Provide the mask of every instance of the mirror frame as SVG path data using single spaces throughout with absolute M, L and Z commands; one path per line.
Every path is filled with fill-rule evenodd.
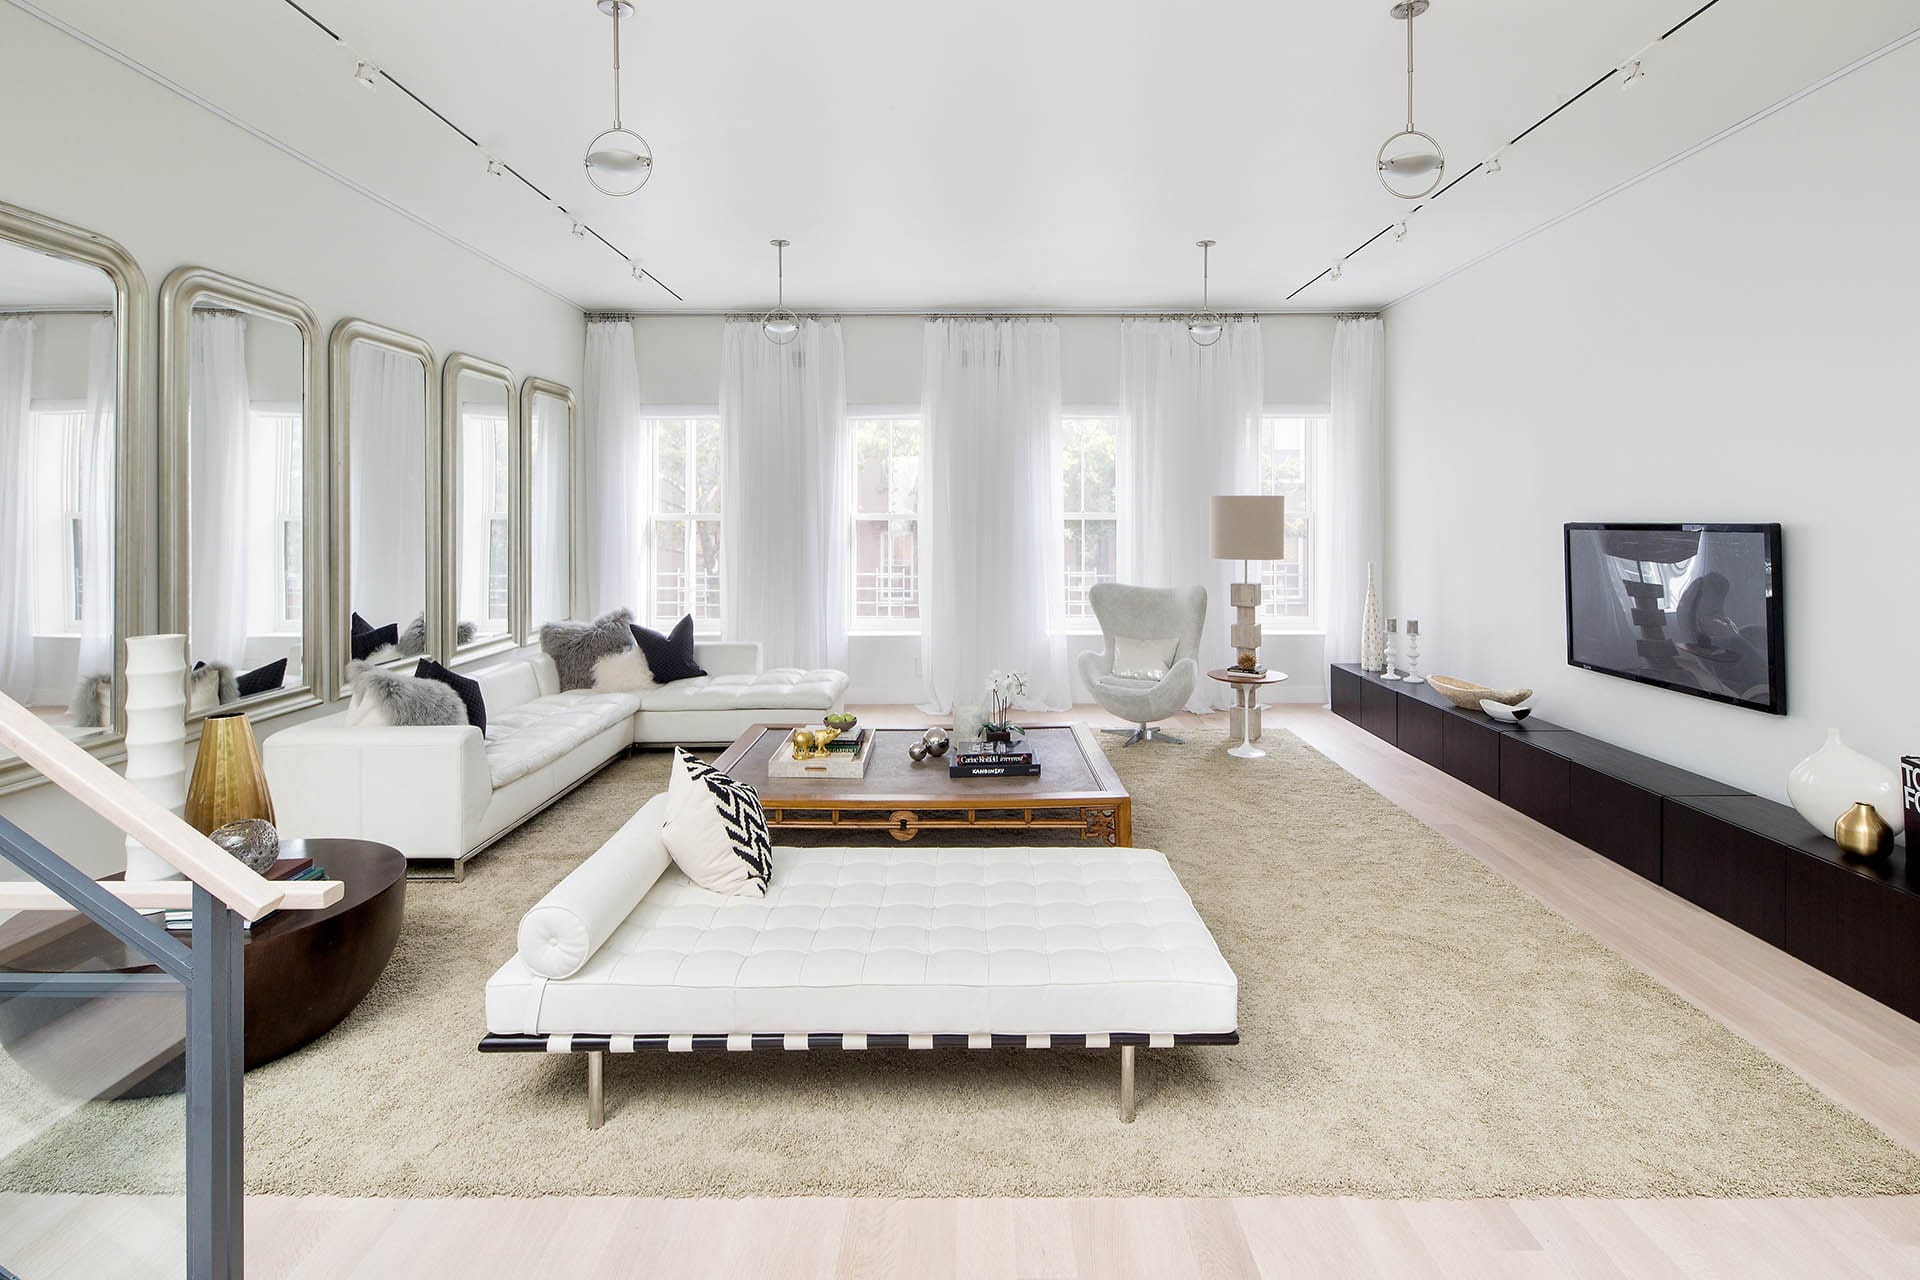
M 439 558 L 441 593 L 441 643 L 447 665 L 463 664 L 506 653 L 520 647 L 525 630 L 527 568 L 522 546 L 526 533 L 522 513 L 527 485 L 521 443 L 523 428 L 515 378 L 508 366 L 458 351 L 447 356 L 442 364 L 441 395 L 442 442 L 440 475 L 444 499 L 441 505 L 441 554 Z M 509 538 L 509 616 L 505 635 L 480 639 L 462 647 L 457 643 L 458 613 L 458 480 L 459 378 L 466 373 L 503 382 L 508 421 L 511 502 L 508 507 L 515 527 Z
M 532 428 L 535 396 L 544 395 L 563 401 L 568 412 L 569 470 L 569 557 L 567 569 L 568 619 L 578 616 L 581 595 L 579 585 L 581 519 L 576 482 L 580 436 L 578 399 L 574 391 L 564 384 L 531 375 L 522 380 L 520 391 L 521 438 L 520 443 L 522 484 L 520 494 L 521 559 L 525 576 L 521 583 L 523 632 L 520 637 L 522 645 L 532 643 L 537 637 L 533 634 L 534 620 L 531 615 L 533 561 L 531 552 Z
M 294 326 L 303 341 L 302 380 L 303 549 L 302 684 L 226 704 L 257 723 L 321 705 L 325 700 L 320 672 L 329 669 L 325 593 L 313 587 L 325 579 L 324 549 L 327 541 L 326 410 L 319 373 L 320 347 L 317 321 L 312 310 L 297 298 L 209 268 L 185 265 L 168 274 L 160 293 L 160 389 L 162 486 L 169 505 L 161 520 L 161 603 L 165 629 L 189 636 L 191 609 L 189 430 L 192 311 L 204 301 Z M 189 731 L 206 713 L 189 713 Z
M 330 592 L 333 605 L 334 654 L 333 673 L 335 698 L 346 699 L 352 695 L 346 669 L 351 659 L 350 638 L 339 634 L 338 627 L 350 627 L 351 606 L 351 348 L 355 342 L 368 342 L 418 359 L 422 365 L 425 406 L 426 489 L 424 506 L 426 562 L 423 567 L 426 596 L 422 603 L 426 621 L 428 649 L 437 651 L 440 639 L 440 441 L 435 425 L 438 415 L 438 360 L 431 346 L 416 336 L 363 319 L 347 317 L 334 324 L 328 343 L 331 469 L 334 519 L 328 544 L 332 558 Z M 382 664 L 390 670 L 418 662 L 417 655 Z
M 114 601 L 113 721 L 100 736 L 77 745 L 103 760 L 123 758 L 126 723 L 125 643 L 127 636 L 149 632 L 156 602 L 145 584 L 155 581 L 153 538 L 134 534 L 153 528 L 155 495 L 149 468 L 153 445 L 151 383 L 153 340 L 147 280 L 136 260 L 121 245 L 105 236 L 0 200 L 0 239 L 103 270 L 112 282 L 115 294 L 117 399 L 115 408 Z M 0 760 L 0 796 L 42 784 L 47 780 L 22 759 Z

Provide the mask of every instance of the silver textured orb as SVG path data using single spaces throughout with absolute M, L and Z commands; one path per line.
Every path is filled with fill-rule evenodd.
M 949 736 L 945 730 L 936 727 L 928 729 L 923 736 L 922 742 L 928 754 L 937 757 L 943 757 L 949 749 L 950 743 Z
M 272 868 L 279 856 L 280 843 L 277 831 L 272 823 L 257 817 L 229 823 L 214 830 L 209 837 L 212 842 L 254 872 L 263 874 Z
M 928 749 L 924 742 L 914 742 L 907 747 L 908 753 L 912 761 L 917 764 L 925 760 L 928 754 Z

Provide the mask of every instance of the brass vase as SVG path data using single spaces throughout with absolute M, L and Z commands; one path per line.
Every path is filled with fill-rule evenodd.
M 1894 845 L 1895 831 L 1880 815 L 1873 805 L 1863 802 L 1854 804 L 1836 820 L 1833 835 L 1835 841 L 1846 853 L 1862 857 L 1879 857 L 1890 853 Z
M 206 835 L 232 822 L 255 817 L 271 823 L 275 816 L 255 735 L 244 713 L 209 715 L 204 721 L 196 760 L 187 795 L 184 817 L 190 825 Z

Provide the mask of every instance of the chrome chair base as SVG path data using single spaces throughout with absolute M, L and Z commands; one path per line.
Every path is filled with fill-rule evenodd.
M 1129 747 L 1142 742 L 1164 742 L 1174 744 L 1184 744 L 1184 739 L 1167 733 L 1154 726 L 1144 724 L 1132 729 L 1120 728 L 1112 728 L 1102 729 L 1104 733 L 1130 735 L 1120 746 Z

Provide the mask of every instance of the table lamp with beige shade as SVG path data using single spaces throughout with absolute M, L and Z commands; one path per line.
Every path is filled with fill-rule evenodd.
M 1285 502 L 1280 495 L 1223 495 L 1212 498 L 1212 557 L 1243 562 L 1243 580 L 1232 585 L 1229 599 L 1237 614 L 1230 630 L 1230 641 L 1238 657 L 1231 670 L 1252 675 L 1264 672 L 1257 659 L 1263 631 L 1256 620 L 1262 592 L 1259 580 L 1251 573 L 1250 562 L 1286 559 Z

